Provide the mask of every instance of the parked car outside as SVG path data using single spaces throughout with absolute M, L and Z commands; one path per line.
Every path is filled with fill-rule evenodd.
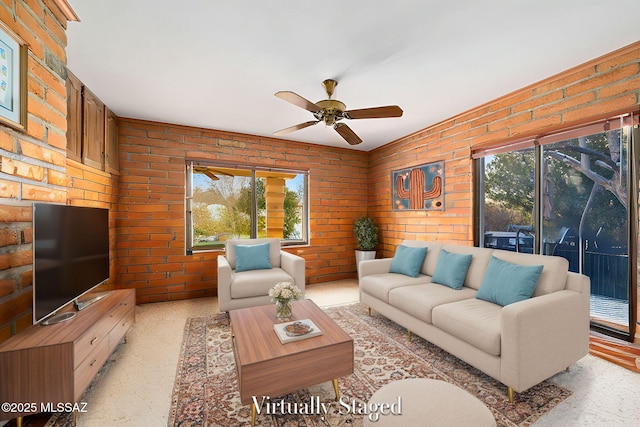
M 527 253 L 533 253 L 534 236 L 529 234 L 523 234 L 522 232 L 506 231 L 490 231 L 485 232 L 484 241 L 484 247 L 496 249 L 500 249 L 509 251 Z

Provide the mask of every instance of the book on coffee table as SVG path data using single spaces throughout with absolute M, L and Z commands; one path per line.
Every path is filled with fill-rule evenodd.
M 296 341 L 322 335 L 322 331 L 309 319 L 302 319 L 304 320 L 299 320 L 283 323 L 274 324 L 274 330 L 280 341 L 284 344 L 289 342 Z

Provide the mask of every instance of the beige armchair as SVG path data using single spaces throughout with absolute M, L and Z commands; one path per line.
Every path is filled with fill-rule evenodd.
M 224 312 L 234 309 L 248 307 L 272 303 L 267 291 L 279 282 L 291 282 L 301 289 L 304 299 L 305 281 L 305 259 L 281 250 L 280 239 L 236 239 L 227 241 L 225 245 L 225 255 L 218 255 L 218 299 L 220 312 Z

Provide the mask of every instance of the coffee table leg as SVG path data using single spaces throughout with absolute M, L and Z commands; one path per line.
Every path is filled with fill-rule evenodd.
M 252 427 L 255 426 L 256 414 L 256 407 L 254 403 L 251 403 L 250 407 L 251 409 L 251 425 Z
M 338 400 L 340 399 L 340 395 L 339 388 L 338 379 L 334 379 L 332 380 L 333 384 L 333 387 L 335 392 L 336 400 Z

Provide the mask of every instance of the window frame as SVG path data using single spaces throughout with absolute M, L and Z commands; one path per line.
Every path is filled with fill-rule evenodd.
M 194 241 L 192 208 L 194 187 L 193 176 L 195 167 L 207 167 L 225 169 L 233 169 L 250 173 L 251 187 L 251 231 L 250 238 L 258 238 L 258 213 L 256 193 L 256 181 L 261 178 L 256 175 L 261 172 L 270 172 L 303 175 L 303 188 L 301 221 L 302 234 L 300 239 L 292 240 L 280 239 L 282 246 L 304 246 L 309 245 L 310 227 L 309 205 L 310 201 L 309 192 L 309 171 L 296 169 L 276 168 L 252 165 L 232 165 L 220 162 L 216 162 L 199 159 L 187 159 L 185 166 L 186 177 L 185 182 L 185 203 L 184 207 L 185 217 L 185 254 L 190 255 L 201 252 L 220 251 L 225 249 L 218 244 L 207 246 L 194 246 Z

